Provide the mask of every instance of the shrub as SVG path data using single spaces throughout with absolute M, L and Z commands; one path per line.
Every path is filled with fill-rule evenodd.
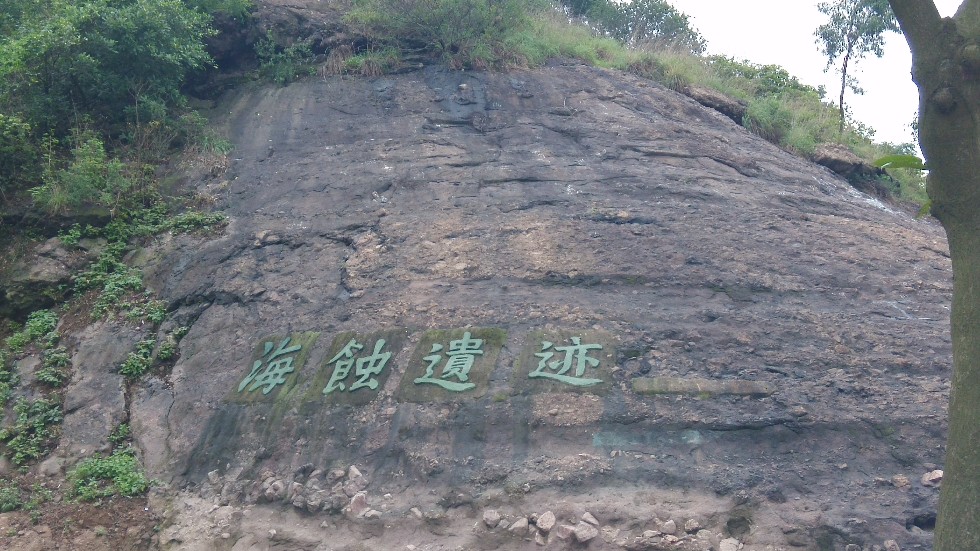
M 54 345 L 58 338 L 55 330 L 59 319 L 56 314 L 48 310 L 40 310 L 30 314 L 24 328 L 7 338 L 6 345 L 11 353 L 16 354 L 22 352 L 27 345 L 32 342 L 41 343 L 45 349 Z
M 31 181 L 36 175 L 37 171 L 38 152 L 36 146 L 32 141 L 32 130 L 30 124 L 24 121 L 19 116 L 10 116 L 0 113 L 0 192 L 17 187 L 23 183 Z
M 789 132 L 792 126 L 793 114 L 776 98 L 758 98 L 749 103 L 743 121 L 745 128 L 772 143 L 781 144 L 784 138 Z
M 269 30 L 264 38 L 256 42 L 255 49 L 260 65 L 259 71 L 261 75 L 281 85 L 285 85 L 291 82 L 303 74 L 314 74 L 315 72 L 311 65 L 314 59 L 310 43 L 306 41 L 298 41 L 284 46 L 280 44 L 273 32 Z
M 36 375 L 38 380 L 55 387 L 60 387 L 69 376 L 68 368 L 71 364 L 70 357 L 64 347 L 45 350 L 41 368 Z
M 50 442 L 54 437 L 51 427 L 61 422 L 62 418 L 61 404 L 54 398 L 48 400 L 40 399 L 30 401 L 25 398 L 20 398 L 14 405 L 15 420 L 14 425 L 0 431 L 0 441 L 5 441 L 11 453 L 11 459 L 14 464 L 21 465 L 41 457 L 47 453 Z
M 355 0 L 353 9 L 348 15 L 347 20 L 376 43 L 406 50 L 423 51 L 439 58 L 453 68 L 487 68 L 500 65 L 520 54 L 507 48 L 508 39 L 528 28 L 534 6 L 543 7 L 542 3 L 523 0 L 503 0 L 492 2 L 481 0 Z
M 141 272 L 137 269 L 124 266 L 122 268 L 105 276 L 101 292 L 92 309 L 92 316 L 97 319 L 101 318 L 122 304 L 121 298 L 128 294 L 141 291 L 143 287 Z
M 0 513 L 11 512 L 19 509 L 23 504 L 20 489 L 15 482 L 0 479 Z
M 56 135 L 63 136 L 80 115 L 117 124 L 122 122 L 133 100 L 173 105 L 179 96 L 179 88 L 187 72 L 211 63 L 203 40 L 215 33 L 209 25 L 212 16 L 187 6 L 185 2 L 165 0 L 122 1 L 108 0 L 53 1 L 43 3 L 46 9 L 37 9 L 36 3 L 28 0 L 5 1 L 5 11 L 14 16 L 0 39 L 3 62 L 0 66 L 0 96 L 37 128 L 55 129 Z M 198 4 L 229 4 L 234 1 L 199 0 Z
M 124 443 L 129 440 L 130 436 L 131 436 L 129 423 L 121 423 L 111 432 L 108 438 L 110 443 L 116 448 L 120 447 Z
M 357 74 L 363 76 L 377 76 L 389 72 L 398 66 L 401 60 L 401 56 L 398 50 L 390 47 L 383 47 L 378 49 L 372 48 L 367 50 L 359 54 L 348 57 L 343 63 L 342 71 L 348 73 Z
M 148 490 L 150 483 L 143 473 L 140 465 L 132 449 L 118 449 L 108 457 L 93 457 L 82 461 L 69 473 L 70 495 L 82 501 L 91 501 L 116 495 L 131 497 L 143 494 Z
M 120 368 L 120 373 L 130 378 L 138 378 L 148 371 L 152 364 L 152 353 L 155 346 L 155 340 L 151 339 L 147 339 L 139 342 L 136 346 L 136 350 L 130 353 Z
M 47 168 L 42 175 L 43 185 L 30 189 L 36 205 L 51 213 L 56 213 L 88 206 L 98 206 L 106 208 L 113 217 L 125 206 L 132 205 L 137 198 L 131 194 L 138 182 L 128 173 L 128 167 L 118 159 L 108 157 L 103 142 L 90 131 L 77 131 L 73 139 L 75 146 L 72 151 L 72 160 L 66 168 L 58 169 L 50 149 L 45 164 Z

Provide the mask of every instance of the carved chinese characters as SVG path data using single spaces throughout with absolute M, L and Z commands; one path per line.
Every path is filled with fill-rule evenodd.
M 458 401 L 483 397 L 490 390 L 492 374 L 508 334 L 499 328 L 465 328 L 448 330 L 430 330 L 421 335 L 410 358 L 399 360 L 410 334 L 406 329 L 396 329 L 366 334 L 347 332 L 335 336 L 322 356 L 318 368 L 302 370 L 317 339 L 318 333 L 297 333 L 263 339 L 257 346 L 247 373 L 232 394 L 233 401 L 250 402 L 269 395 L 272 400 L 284 393 L 300 396 L 299 403 L 313 407 L 317 404 L 363 406 L 378 397 L 394 371 L 400 379 L 396 389 L 388 387 L 398 401 L 421 403 Z M 553 330 L 532 332 L 523 339 L 508 385 L 519 393 L 562 392 L 603 393 L 611 386 L 615 357 L 614 341 L 608 334 L 592 331 Z
M 291 389 L 298 379 L 298 373 L 304 365 L 316 341 L 319 334 L 314 332 L 296 333 L 285 336 L 273 336 L 262 339 L 255 349 L 250 369 L 246 375 L 239 383 L 235 392 L 237 401 L 253 401 L 257 396 L 267 395 L 282 388 Z
M 483 396 L 488 391 L 490 373 L 495 366 L 498 354 L 506 339 L 506 332 L 500 329 L 473 329 L 442 330 L 430 331 L 424 334 L 409 363 L 399 388 L 398 399 L 411 402 L 443 402 Z
M 403 348 L 407 333 L 404 328 L 367 334 L 343 333 L 335 337 L 325 355 L 324 360 L 304 396 L 304 401 L 351 405 L 363 405 L 375 398 L 395 368 L 395 361 L 399 352 Z
M 524 392 L 578 392 L 603 393 L 611 386 L 612 369 L 615 365 L 615 347 L 611 336 L 600 332 L 540 331 L 529 334 L 526 339 L 519 358 L 515 365 L 513 378 L 515 387 Z

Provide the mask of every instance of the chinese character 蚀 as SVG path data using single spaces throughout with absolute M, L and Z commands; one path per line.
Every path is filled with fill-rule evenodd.
M 242 381 L 238 388 L 238 393 L 242 392 L 248 387 L 248 393 L 262 387 L 263 394 L 268 394 L 277 386 L 285 383 L 287 375 L 295 370 L 293 363 L 296 354 L 302 349 L 302 345 L 289 346 L 292 337 L 285 337 L 278 346 L 274 346 L 274 341 L 265 341 L 264 350 L 260 359 L 254 361 L 251 371 Z
M 599 360 L 588 356 L 588 350 L 601 350 L 603 345 L 595 344 L 581 344 L 581 337 L 571 337 L 573 345 L 553 347 L 553 343 L 548 341 L 541 341 L 541 352 L 533 354 L 541 359 L 536 369 L 529 374 L 528 378 L 549 378 L 567 384 L 575 386 L 589 386 L 602 383 L 603 379 L 583 378 L 587 367 L 595 368 L 599 366 Z M 564 352 L 564 359 L 549 362 L 556 352 Z M 574 375 L 568 375 L 574 363 L 575 368 Z
M 347 391 L 351 392 L 366 387 L 372 390 L 377 389 L 379 383 L 374 377 L 381 374 L 391 356 L 391 352 L 381 352 L 386 343 L 386 339 L 377 339 L 372 355 L 361 358 L 356 358 L 354 353 L 363 349 L 363 345 L 352 338 L 336 356 L 327 362 L 327 364 L 335 363 L 334 370 L 329 381 L 322 391 L 325 396 L 336 390 L 342 391 L 347 388 L 343 381 L 347 378 L 353 366 L 357 379 Z
M 443 355 L 439 353 L 443 350 L 443 344 L 433 343 L 430 355 L 423 358 L 428 364 L 425 375 L 414 380 L 414 384 L 434 384 L 452 392 L 460 392 L 474 388 L 477 384 L 469 382 L 469 373 L 477 356 L 483 356 L 483 339 L 472 339 L 471 332 L 466 331 L 461 339 L 451 341 L 447 354 L 448 358 L 443 368 L 439 378 L 434 377 L 435 369 L 443 360 Z M 453 378 L 457 381 L 448 380 Z

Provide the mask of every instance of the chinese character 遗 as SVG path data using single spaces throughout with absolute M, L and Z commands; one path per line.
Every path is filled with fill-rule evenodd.
M 476 357 L 484 354 L 482 348 L 484 340 L 472 338 L 471 333 L 466 331 L 461 339 L 451 341 L 447 354 L 448 358 L 439 378 L 434 377 L 435 369 L 443 360 L 443 355 L 439 352 L 443 351 L 443 344 L 433 343 L 429 355 L 422 359 L 428 362 L 424 376 L 413 380 L 415 384 L 434 384 L 452 392 L 461 392 L 474 388 L 477 384 L 469 382 L 469 373 L 475 361 Z M 453 378 L 457 381 L 448 380 Z
M 584 378 L 586 367 L 595 368 L 599 366 L 599 360 L 588 356 L 589 350 L 601 350 L 603 345 L 595 344 L 581 344 L 581 337 L 571 337 L 573 345 L 553 347 L 553 343 L 548 341 L 541 341 L 541 352 L 533 354 L 541 359 L 536 369 L 529 374 L 528 378 L 549 378 L 567 384 L 575 386 L 590 386 L 602 383 L 603 379 Z M 556 352 L 564 352 L 564 359 L 549 362 Z M 575 368 L 574 375 L 567 375 L 574 363 Z
M 251 384 L 247 392 L 251 392 L 261 387 L 264 395 L 272 391 L 275 387 L 285 383 L 287 375 L 295 370 L 293 363 L 296 354 L 302 349 L 302 345 L 288 346 L 291 341 L 291 337 L 285 337 L 276 348 L 273 341 L 265 341 L 264 346 L 264 351 L 260 359 L 254 361 L 251 371 L 242 381 L 238 388 L 238 392 L 242 392 Z
M 386 343 L 385 339 L 378 339 L 371 355 L 361 358 L 356 358 L 354 353 L 363 349 L 363 345 L 352 338 L 336 356 L 326 363 L 335 365 L 330 379 L 321 393 L 327 395 L 337 390 L 344 391 L 346 387 L 343 381 L 347 378 L 353 366 L 357 379 L 347 390 L 351 392 L 366 387 L 372 390 L 376 390 L 379 384 L 374 377 L 381 374 L 391 356 L 391 352 L 381 352 Z

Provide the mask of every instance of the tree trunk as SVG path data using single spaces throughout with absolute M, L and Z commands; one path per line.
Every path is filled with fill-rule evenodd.
M 842 139 L 845 123 L 845 110 L 844 99 L 846 87 L 847 70 L 848 68 L 849 58 L 851 54 L 851 49 L 849 45 L 848 50 L 843 59 L 842 68 L 842 74 L 841 87 L 839 101 L 839 139 Z
M 953 371 L 949 409 L 949 433 L 934 546 L 935 551 L 980 550 L 980 0 L 965 0 L 954 19 L 941 19 L 932 0 L 889 0 L 913 53 L 913 78 L 920 91 L 919 133 L 921 147 L 929 168 L 928 187 L 933 213 L 944 226 L 949 241 L 954 277 L 952 312 Z

